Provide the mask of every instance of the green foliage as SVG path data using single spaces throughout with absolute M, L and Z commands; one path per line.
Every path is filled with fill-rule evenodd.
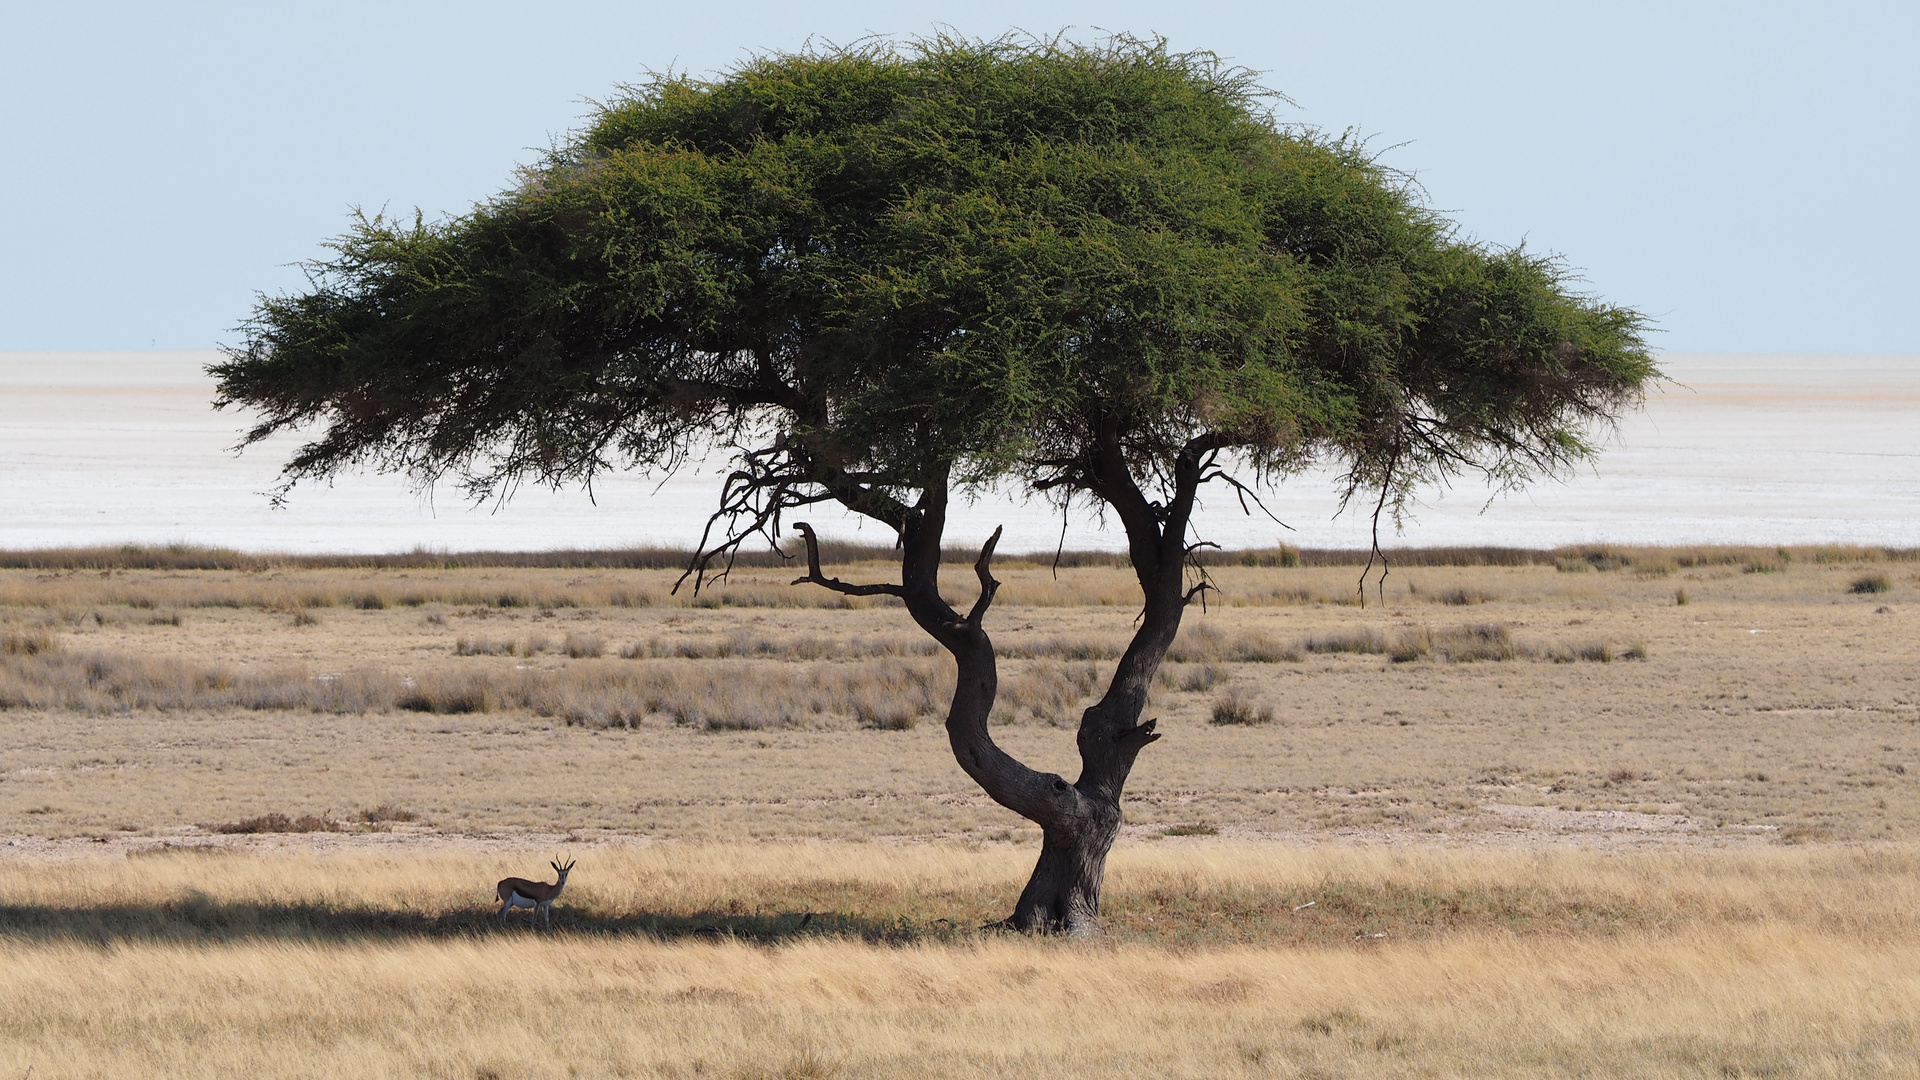
M 608 468 L 668 469 L 719 447 L 743 453 L 743 479 L 793 506 L 827 497 L 891 521 L 915 491 L 1015 475 L 1059 493 L 1089 486 L 1083 463 L 1108 439 L 1144 484 L 1198 439 L 1275 474 L 1328 454 L 1397 501 L 1413 483 L 1471 467 L 1512 483 L 1589 454 L 1588 427 L 1633 404 L 1653 371 L 1636 314 L 1574 294 L 1555 260 L 1463 240 L 1357 140 L 1276 125 L 1248 74 L 1129 37 L 1094 45 L 944 38 L 758 57 L 713 82 L 668 75 L 622 92 L 578 135 L 493 200 L 447 222 L 360 217 L 299 295 L 262 299 L 218 375 L 221 400 L 261 411 L 249 440 L 312 424 L 321 430 L 288 464 L 287 483 L 363 463 L 431 478 L 453 472 L 480 495 L 512 481 L 581 482 Z

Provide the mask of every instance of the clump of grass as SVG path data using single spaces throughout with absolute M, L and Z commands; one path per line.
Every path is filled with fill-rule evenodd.
M 385 610 L 390 606 L 391 600 L 383 593 L 370 591 L 354 596 L 351 601 L 352 605 L 361 610 Z
M 26 631 L 9 631 L 0 637 L 0 655 L 32 657 L 55 652 L 58 646 L 51 634 L 44 630 L 28 630 Z
M 296 627 L 306 627 L 319 625 L 321 620 L 310 611 L 303 609 L 296 612 L 293 616 L 292 625 Z
M 1427 627 L 1405 632 L 1397 637 L 1388 654 L 1394 662 L 1403 663 L 1430 657 L 1451 663 L 1481 661 L 1504 661 L 1516 659 L 1520 654 L 1505 624 L 1475 624 L 1436 632 Z
M 183 618 L 178 611 L 157 612 L 149 616 L 147 620 L 148 625 L 177 627 L 183 625 Z
M 454 654 L 462 656 L 487 655 L 511 655 L 515 650 L 515 643 L 510 639 L 496 639 L 484 634 L 470 636 L 464 635 L 456 639 Z
M 342 831 L 341 824 L 324 817 L 307 814 L 296 818 L 276 812 L 252 818 L 211 826 L 209 830 L 224 834 L 301 833 L 330 832 Z
M 1211 689 L 1224 676 L 1220 668 L 1213 664 L 1194 664 L 1190 665 L 1169 665 L 1162 671 L 1162 681 L 1169 687 L 1185 692 L 1204 692 Z
M 1302 644 L 1307 652 L 1322 654 L 1335 653 L 1380 654 L 1388 651 L 1388 642 L 1378 630 L 1364 629 L 1344 630 L 1309 637 Z
M 1296 662 L 1303 658 L 1298 646 L 1285 645 L 1265 634 L 1254 632 L 1227 633 L 1212 625 L 1199 624 L 1184 627 L 1167 654 L 1167 660 L 1178 663 L 1217 661 L 1263 663 Z
M 1066 718 L 1071 710 L 1092 693 L 1104 675 L 1103 666 L 1090 662 L 1067 662 L 1044 660 L 1026 665 L 1018 671 L 1002 675 L 994 708 L 994 717 L 1001 722 L 1011 722 L 1023 713 L 1035 719 L 1057 722 Z
M 1250 725 L 1271 723 L 1275 716 L 1273 708 L 1269 705 L 1257 703 L 1236 687 L 1215 700 L 1209 720 L 1216 725 Z
M 569 658 L 597 658 L 603 655 L 605 648 L 605 641 L 596 635 L 567 633 L 561 649 Z
M 410 680 L 404 690 L 395 697 L 394 705 L 402 710 L 440 714 L 489 713 L 500 706 L 500 696 L 494 683 L 481 672 L 430 672 Z
M 1688 591 L 1684 587 L 1676 589 L 1674 595 L 1676 606 L 1685 606 L 1689 604 L 1690 598 Z
M 1557 663 L 1590 662 L 1609 663 L 1617 658 L 1613 645 L 1605 640 L 1595 640 L 1582 643 L 1554 646 L 1547 652 L 1548 658 Z
M 853 716 L 862 727 L 874 730 L 893 731 L 911 730 L 917 726 L 920 714 L 919 709 L 913 704 L 899 701 L 885 702 L 857 701 L 853 706 Z
M 1437 594 L 1436 599 L 1442 604 L 1454 606 L 1466 606 L 1482 604 L 1497 598 L 1479 589 L 1470 589 L 1462 587 L 1447 590 Z
M 359 816 L 359 820 L 368 824 L 399 823 L 408 823 L 418 821 L 421 816 L 414 811 L 402 808 L 390 803 L 383 804 L 363 810 Z
M 1220 830 L 1216 825 L 1209 823 L 1185 823 L 1168 826 L 1162 830 L 1162 835 L 1171 837 L 1194 836 L 1209 836 L 1218 835 Z
M 530 658 L 546 651 L 552 646 L 549 638 L 543 634 L 536 633 L 524 638 L 520 643 L 517 651 L 520 656 Z
M 1883 573 L 1873 573 L 1856 578 L 1849 586 L 1848 590 L 1850 594 L 1863 595 L 1884 593 L 1891 590 L 1892 584 L 1888 576 Z

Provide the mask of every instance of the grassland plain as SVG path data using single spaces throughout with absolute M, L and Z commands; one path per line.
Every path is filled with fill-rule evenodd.
M 1011 939 L 976 928 L 1006 912 L 1031 860 L 1035 834 L 964 781 L 937 722 L 950 673 L 898 608 L 788 586 L 786 572 L 751 567 L 701 597 L 670 593 L 670 571 L 582 565 L 328 566 L 290 560 L 208 570 L 71 558 L 0 571 L 0 996 L 0 1068 L 36 1075 L 830 1076 L 1121 1075 L 1910 1075 L 1920 1070 L 1920 935 L 1914 891 L 1920 851 L 1920 567 L 1909 553 L 1853 549 L 1583 550 L 1404 559 L 1362 608 L 1353 567 L 1256 552 L 1208 568 L 1220 591 L 1190 618 L 1152 704 L 1166 734 L 1136 769 L 1108 892 L 1109 940 L 1091 945 Z M 1130 630 L 1133 592 L 1125 571 L 1092 559 L 1060 570 L 1014 562 L 989 625 L 1006 656 L 996 738 L 1036 766 L 1072 773 L 1071 726 Z M 566 851 L 582 860 L 547 939 L 489 926 L 488 885 Z

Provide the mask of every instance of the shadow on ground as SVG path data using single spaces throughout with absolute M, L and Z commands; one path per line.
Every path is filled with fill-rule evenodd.
M 502 926 L 491 909 L 437 912 L 295 904 L 225 903 L 195 893 L 159 904 L 50 907 L 14 904 L 0 905 L 0 941 L 112 943 L 169 941 L 232 942 L 263 940 L 333 942 L 474 937 L 548 932 L 516 912 Z M 814 937 L 891 944 L 954 940 L 976 936 L 980 928 L 944 919 L 918 924 L 902 919 L 888 921 L 836 913 L 792 912 L 755 915 L 696 913 L 686 915 L 639 913 L 607 915 L 555 908 L 551 934 L 574 936 L 645 937 L 660 940 L 736 940 L 765 945 Z

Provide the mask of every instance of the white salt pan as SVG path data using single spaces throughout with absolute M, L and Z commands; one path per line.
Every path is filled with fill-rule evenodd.
M 584 548 L 694 543 L 719 491 L 715 469 L 689 470 L 663 484 L 633 476 L 609 477 L 593 493 L 523 490 L 505 508 L 470 506 L 449 488 L 424 499 L 399 478 L 359 474 L 296 489 L 290 508 L 274 511 L 265 497 L 293 440 L 231 453 L 246 417 L 211 410 L 212 382 L 201 371 L 215 353 L 0 353 L 0 548 L 178 542 L 292 552 Z M 1920 357 L 1668 355 L 1661 362 L 1673 381 L 1651 395 L 1645 412 L 1628 419 L 1595 464 L 1577 476 L 1494 499 L 1471 477 L 1449 490 L 1429 491 L 1403 535 L 1383 524 L 1382 544 L 1550 546 L 1565 543 L 1846 543 L 1920 546 Z M 1291 533 L 1261 515 L 1244 516 L 1229 491 L 1213 492 L 1198 520 L 1200 536 L 1228 547 L 1267 546 L 1281 539 L 1306 547 L 1364 547 L 1370 530 L 1363 509 L 1338 517 L 1332 477 L 1324 473 L 1294 478 L 1266 500 Z M 1060 539 L 1060 518 L 1037 501 L 1025 506 L 1000 496 L 963 509 L 949 528 L 950 543 L 973 543 L 1004 522 L 1004 551 L 1050 550 Z M 892 539 L 881 528 L 818 508 L 807 515 L 825 535 L 879 543 Z M 1119 531 L 1077 514 L 1065 536 L 1069 548 L 1118 548 Z

